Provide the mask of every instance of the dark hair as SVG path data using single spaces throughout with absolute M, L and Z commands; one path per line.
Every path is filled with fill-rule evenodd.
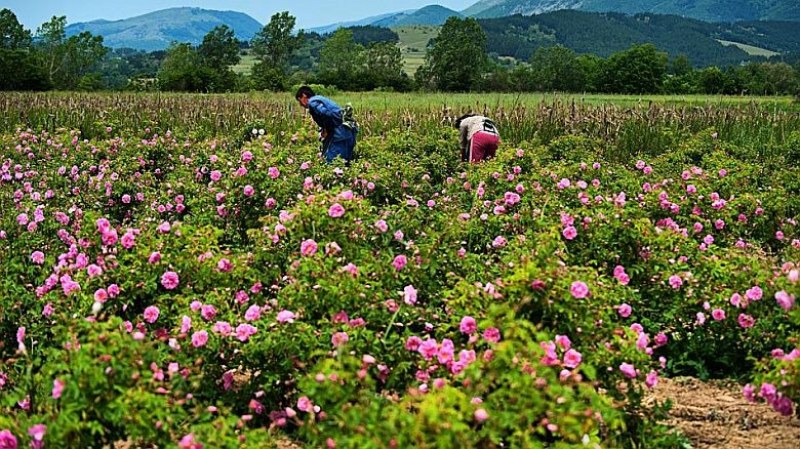
M 300 99 L 304 95 L 310 98 L 316 95 L 312 88 L 304 84 L 304 86 L 300 87 L 297 92 L 295 96 L 296 99 Z
M 460 128 L 461 122 L 465 119 L 467 118 L 476 116 L 478 114 L 471 113 L 467 113 L 469 114 L 465 114 L 460 117 L 455 121 L 454 126 L 456 129 Z

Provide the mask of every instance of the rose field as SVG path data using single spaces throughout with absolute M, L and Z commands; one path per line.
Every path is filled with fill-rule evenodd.
M 267 447 L 430 448 L 701 448 L 667 419 L 671 401 L 653 393 L 674 377 L 734 382 L 736 398 L 764 405 L 776 419 L 797 425 L 800 389 L 800 203 L 800 107 L 789 100 L 646 99 L 521 96 L 331 94 L 341 105 L 351 100 L 362 129 L 351 166 L 323 163 L 315 126 L 290 96 L 1 94 L 0 103 L 0 448 L 111 448 L 120 443 L 139 448 L 262 448 Z M 471 110 L 496 118 L 503 141 L 495 160 L 471 166 L 460 162 L 455 117 Z

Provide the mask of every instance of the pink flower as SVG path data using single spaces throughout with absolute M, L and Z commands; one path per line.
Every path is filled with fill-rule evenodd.
M 742 391 L 743 395 L 748 402 L 755 402 L 755 395 L 753 386 L 751 384 L 747 384 L 743 387 Z
M 668 341 L 668 337 L 663 332 L 657 334 L 654 340 L 656 346 L 664 346 Z
M 407 260 L 406 256 L 401 254 L 395 257 L 392 263 L 392 265 L 395 269 L 399 271 L 403 269 L 407 264 Z
M 215 182 L 219 181 L 222 177 L 222 173 L 218 170 L 214 170 L 210 172 L 210 179 Z
M 670 286 L 674 289 L 680 289 L 683 284 L 683 280 L 679 276 L 675 275 L 671 275 L 668 281 Z
M 333 218 L 337 218 L 341 217 L 345 214 L 345 210 L 343 206 L 338 203 L 336 203 L 331 206 L 330 207 L 328 211 L 328 215 Z
M 492 343 L 496 343 L 500 341 L 501 337 L 500 331 L 497 328 L 491 327 L 485 330 L 483 334 L 483 338 L 488 342 Z
M 404 302 L 408 305 L 412 306 L 416 304 L 417 300 L 417 290 L 411 285 L 409 285 L 404 288 L 403 296 L 404 298 Z
M 64 389 L 66 385 L 65 382 L 64 382 L 59 379 L 55 379 L 53 382 L 53 386 L 51 394 L 53 399 L 58 399 L 62 396 Z
M 421 339 L 416 336 L 412 336 L 407 339 L 405 346 L 406 349 L 410 351 L 417 351 L 422 344 L 423 343 Z
M 212 305 L 208 304 L 203 304 L 200 309 L 202 318 L 209 321 L 215 318 L 217 312 L 216 308 Z
M 301 254 L 304 256 L 311 256 L 315 254 L 318 250 L 318 246 L 315 241 L 311 239 L 306 239 L 301 244 Z
M 43 424 L 36 424 L 28 429 L 28 433 L 31 438 L 31 449 L 41 449 L 45 446 L 43 440 L 46 433 L 47 427 Z
M 194 439 L 194 435 L 190 433 L 186 435 L 179 441 L 178 445 L 178 449 L 203 449 L 203 444 L 198 442 Z
M 130 231 L 129 231 L 125 233 L 121 239 L 121 243 L 124 248 L 127 249 L 131 249 L 135 244 L 135 238 L 134 234 Z
M 213 331 L 216 333 L 226 337 L 231 335 L 233 331 L 232 326 L 228 323 L 223 321 L 219 321 L 214 324 Z
M 31 259 L 34 263 L 38 265 L 42 265 L 43 264 L 45 260 L 45 256 L 43 252 L 39 251 L 35 251 L 30 255 Z
M 763 298 L 763 292 L 761 288 L 757 286 L 754 286 L 746 291 L 745 296 L 748 300 L 757 301 Z
M 572 348 L 565 353 L 564 358 L 564 365 L 568 368 L 573 369 L 577 367 L 581 363 L 582 359 L 582 355 L 577 351 Z
M 297 404 L 297 409 L 301 411 L 309 413 L 313 410 L 313 404 L 308 397 L 304 396 L 303 396 L 298 399 Z
M 236 333 L 237 339 L 243 342 L 248 341 L 251 336 L 257 333 L 257 328 L 251 325 L 247 324 L 240 324 L 236 329 Z
M 618 314 L 624 318 L 628 318 L 631 315 L 632 311 L 632 307 L 629 305 L 625 303 L 621 304 L 618 309 Z
M 744 328 L 751 328 L 755 325 L 755 320 L 752 316 L 744 314 L 740 314 L 738 318 L 738 322 L 741 327 Z
M 155 306 L 150 306 L 145 309 L 143 315 L 146 322 L 151 324 L 155 322 L 158 318 L 160 313 L 159 308 Z
M 577 299 L 581 299 L 586 298 L 589 294 L 589 290 L 588 285 L 581 281 L 574 281 L 571 286 L 570 291 L 573 297 Z
M 160 261 L 162 257 L 160 252 L 157 251 L 152 253 L 151 254 L 148 259 L 148 263 L 150 264 L 154 264 L 159 262 Z
M 634 366 L 631 364 L 626 363 L 622 363 L 619 367 L 619 370 L 627 377 L 632 379 L 637 377 L 637 374 Z
M 700 312 L 699 311 L 696 315 L 696 324 L 700 326 L 704 325 L 706 320 L 706 317 L 704 313 Z
M 418 348 L 418 352 L 427 360 L 430 360 L 437 355 L 439 347 L 435 339 L 429 338 L 421 343 Z
M 218 261 L 217 267 L 221 272 L 225 272 L 226 273 L 231 271 L 233 267 L 233 265 L 230 260 L 226 258 L 223 258 Z
M 555 344 L 559 346 L 563 350 L 568 351 L 571 347 L 571 343 L 570 339 L 566 336 L 562 335 L 556 335 L 555 340 Z M 553 351 L 555 351 L 555 348 L 553 348 Z
M 572 226 L 568 226 L 563 230 L 562 235 L 568 240 L 572 240 L 577 236 L 577 232 L 576 228 Z
M 280 171 L 276 168 L 278 167 L 269 167 L 268 171 L 268 175 L 269 175 L 271 179 L 277 179 L 280 175 Z
M 478 408 L 474 413 L 474 418 L 476 422 L 481 423 L 482 423 L 489 419 L 489 415 L 487 411 L 482 408 Z
M 725 319 L 726 315 L 724 311 L 724 310 L 717 308 L 712 311 L 712 318 L 717 321 L 720 321 Z
M 348 342 L 349 338 L 348 334 L 345 332 L 337 332 L 332 335 L 331 339 L 331 343 L 332 343 L 334 347 L 339 347 L 343 345 Z
M 506 246 L 508 242 L 506 238 L 502 236 L 498 236 L 493 240 L 492 245 L 492 247 L 497 248 L 501 248 Z
M 383 220 L 379 220 L 375 222 L 374 226 L 382 233 L 384 233 L 388 231 L 388 224 Z
M 260 319 L 261 313 L 261 308 L 257 305 L 253 305 L 248 308 L 248 309 L 245 314 L 245 319 L 248 321 L 254 321 Z
M 280 323 L 293 323 L 296 316 L 293 312 L 287 310 L 283 310 L 277 314 L 277 321 Z
M 250 197 L 254 195 L 255 191 L 255 189 L 250 185 L 246 185 L 243 189 L 243 194 L 248 197 Z
M 9 430 L 5 429 L 0 431 L 0 449 L 18 449 L 18 442 L 15 436 L 9 431 Z
M 163 287 L 169 290 L 173 290 L 178 287 L 179 283 L 180 283 L 179 276 L 176 272 L 171 271 L 167 271 L 162 275 L 161 280 Z
M 203 330 L 192 333 L 191 340 L 193 346 L 197 348 L 205 346 L 208 340 L 208 335 L 207 331 Z
M 160 233 L 169 233 L 171 229 L 171 226 L 169 222 L 165 221 L 159 225 L 157 229 Z
M 657 372 L 653 370 L 648 373 L 645 380 L 645 383 L 648 388 L 654 388 L 658 382 L 658 374 Z
M 779 306 L 785 310 L 788 311 L 793 307 L 795 300 L 794 296 L 789 294 L 784 291 L 780 291 L 775 294 L 775 298 Z
M 461 319 L 459 330 L 465 334 L 473 334 L 477 329 L 477 324 L 474 318 L 470 316 L 466 316 Z

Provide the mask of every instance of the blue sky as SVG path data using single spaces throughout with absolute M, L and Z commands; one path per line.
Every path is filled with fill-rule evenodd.
M 104 0 L 1 0 L 0 8 L 10 8 L 25 26 L 35 32 L 37 27 L 54 15 L 66 15 L 69 23 L 81 22 L 98 19 L 115 20 L 134 16 L 160 9 L 179 6 L 192 6 L 213 9 L 241 11 L 250 15 L 265 24 L 275 12 L 287 10 L 297 17 L 297 25 L 301 28 L 308 28 L 342 21 L 359 19 L 373 15 L 422 7 L 429 4 L 438 4 L 460 11 L 478 0 L 283 0 L 209 0 L 205 1 L 177 0 Z

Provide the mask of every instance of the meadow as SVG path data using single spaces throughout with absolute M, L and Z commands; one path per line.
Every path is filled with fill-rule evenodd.
M 217 448 L 275 447 L 286 442 L 303 447 L 353 448 L 418 447 L 687 448 L 693 442 L 665 421 L 668 403 L 646 400 L 665 378 L 679 376 L 735 382 L 740 396 L 796 423 L 800 396 L 800 228 L 800 107 L 788 98 L 367 94 L 330 92 L 334 100 L 353 103 L 361 129 L 354 163 L 328 165 L 320 158 L 316 127 L 289 95 L 0 94 L 0 448 L 108 447 L 122 441 L 138 447 Z M 454 118 L 470 109 L 496 118 L 503 140 L 497 159 L 471 166 L 460 163 Z

